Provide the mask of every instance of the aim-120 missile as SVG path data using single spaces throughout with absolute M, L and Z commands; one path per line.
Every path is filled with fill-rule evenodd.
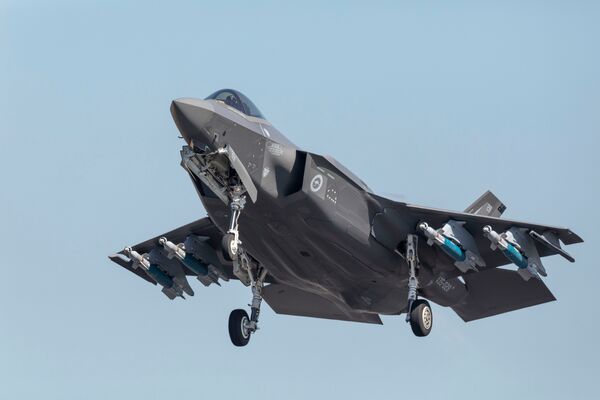
M 209 273 L 208 265 L 197 259 L 190 253 L 186 253 L 182 246 L 178 246 L 168 240 L 164 237 L 159 238 L 159 244 L 163 246 L 172 257 L 176 257 L 178 259 L 187 267 L 198 276 L 205 276 Z

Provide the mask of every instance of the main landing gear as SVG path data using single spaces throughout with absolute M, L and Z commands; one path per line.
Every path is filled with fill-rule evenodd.
M 262 290 L 267 273 L 267 270 L 263 267 L 247 253 L 243 247 L 239 237 L 239 226 L 238 221 L 245 204 L 245 196 L 243 196 L 243 187 L 238 186 L 231 188 L 231 193 L 229 227 L 228 232 L 223 236 L 222 243 L 224 252 L 226 257 L 233 261 L 234 267 L 234 273 L 246 286 L 250 285 L 252 290 L 251 312 L 249 317 L 245 310 L 241 309 L 234 310 L 230 313 L 228 327 L 231 341 L 236 346 L 241 347 L 247 345 L 252 334 L 258 330 L 258 322 L 262 300 Z
M 253 297 L 252 298 L 250 318 L 244 309 L 237 309 L 232 311 L 229 318 L 229 332 L 232 343 L 236 346 L 241 347 L 247 345 L 250 339 L 251 334 L 255 333 L 258 329 L 258 322 L 262 300 L 262 290 L 267 273 L 266 269 L 261 267 L 254 271 L 248 268 L 248 273 L 250 277 Z
M 418 285 L 417 272 L 419 267 L 419 263 L 417 251 L 418 247 L 418 236 L 410 233 L 407 238 L 406 247 L 406 252 L 405 257 L 409 268 L 408 291 L 408 300 L 406 318 L 406 322 L 409 322 L 412 330 L 415 335 L 419 337 L 427 336 L 431 332 L 433 321 L 433 317 L 431 308 L 429 304 L 426 300 L 417 298 L 417 291 Z

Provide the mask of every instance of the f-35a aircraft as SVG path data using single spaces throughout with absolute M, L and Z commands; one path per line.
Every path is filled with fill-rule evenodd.
M 113 254 L 111 260 L 161 289 L 169 299 L 194 294 L 187 277 L 195 277 L 206 286 L 236 279 L 252 290 L 251 314 L 239 308 L 230 313 L 229 332 L 234 346 L 245 346 L 256 330 L 263 298 L 276 313 L 292 315 L 381 324 L 380 315 L 399 315 L 404 313 L 415 335 L 426 336 L 432 330 L 433 315 L 427 299 L 443 307 L 449 307 L 466 322 L 556 300 L 539 276 L 547 276 L 540 257 L 558 254 L 570 261 L 575 261 L 561 246 L 582 242 L 581 238 L 568 229 L 501 219 L 505 206 L 492 192 L 486 192 L 463 212 L 446 211 L 391 200 L 377 195 L 359 178 L 333 158 L 302 150 L 291 142 L 266 120 L 254 104 L 237 90 L 223 89 L 202 100 L 183 98 L 172 102 L 171 113 L 186 144 L 181 151 L 181 165 L 189 175 L 209 216 Z M 513 267 L 497 268 L 509 264 Z

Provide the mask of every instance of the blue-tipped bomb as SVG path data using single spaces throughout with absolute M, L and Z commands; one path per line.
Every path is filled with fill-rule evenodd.
M 500 248 L 499 249 L 505 256 L 508 259 L 518 267 L 522 269 L 526 269 L 529 263 L 527 257 L 521 253 L 521 252 L 514 244 L 510 243 L 507 239 L 507 234 L 505 233 L 501 235 L 496 232 L 489 226 L 485 226 L 483 229 L 484 234 L 490 241 L 492 245 L 492 249 Z
M 191 254 L 187 253 L 183 260 L 181 260 L 183 264 L 187 267 L 197 275 L 204 276 L 208 274 L 208 266 L 199 260 L 198 260 Z
M 507 249 L 502 251 L 505 256 L 515 264 L 518 268 L 524 269 L 528 267 L 528 262 L 527 258 L 523 255 L 512 245 L 508 243 Z
M 208 266 L 199 260 L 195 258 L 192 254 L 186 253 L 182 247 L 176 245 L 172 242 L 168 241 L 164 236 L 159 239 L 159 244 L 163 246 L 168 252 L 178 259 L 187 267 L 198 276 L 206 276 L 208 273 Z
M 435 244 L 445 253 L 454 260 L 454 265 L 463 273 L 473 270 L 477 271 L 479 267 L 485 267 L 485 262 L 480 255 L 475 241 L 471 234 L 464 227 L 465 221 L 448 220 L 440 229 L 432 229 L 426 222 L 419 223 L 418 227 L 424 234 L 427 238 L 427 244 L 431 246 Z
M 464 250 L 451 240 L 437 231 L 430 227 L 427 223 L 423 222 L 424 223 L 419 224 L 419 229 L 421 229 L 427 238 L 440 247 L 442 251 L 443 251 L 453 259 L 460 262 L 464 261 L 466 258 L 466 254 Z
M 163 287 L 163 292 L 171 299 L 177 296 L 183 297 L 182 290 L 167 273 L 163 271 L 155 264 L 151 264 L 147 258 L 131 248 L 130 246 L 124 249 L 125 254 L 133 261 L 134 268 L 142 268 L 148 276 Z
M 171 279 L 168 275 L 158 268 L 158 266 L 154 264 L 151 264 L 148 269 L 147 272 L 154 280 L 162 286 L 166 288 L 172 288 L 174 283 L 172 277 Z
M 159 244 L 163 247 L 168 254 L 168 258 L 175 258 L 180 261 L 183 265 L 196 274 L 197 279 L 204 285 L 207 286 L 214 283 L 220 286 L 219 279 L 228 280 L 228 279 L 224 272 L 212 265 L 206 263 L 195 257 L 194 252 L 187 252 L 184 244 L 175 245 L 164 237 L 159 238 Z M 194 247 L 192 240 L 191 247 Z

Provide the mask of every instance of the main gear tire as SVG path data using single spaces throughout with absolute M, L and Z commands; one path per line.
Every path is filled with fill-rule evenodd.
M 238 347 L 242 347 L 248 344 L 250 339 L 251 333 L 248 327 L 250 320 L 246 311 L 242 309 L 236 309 L 231 312 L 229 318 L 229 322 L 228 326 L 230 338 L 233 344 Z
M 431 308 L 429 304 L 426 300 L 419 299 L 414 302 L 410 311 L 410 325 L 412 330 L 415 335 L 419 337 L 423 337 L 427 336 L 431 332 L 433 323 L 433 316 Z

